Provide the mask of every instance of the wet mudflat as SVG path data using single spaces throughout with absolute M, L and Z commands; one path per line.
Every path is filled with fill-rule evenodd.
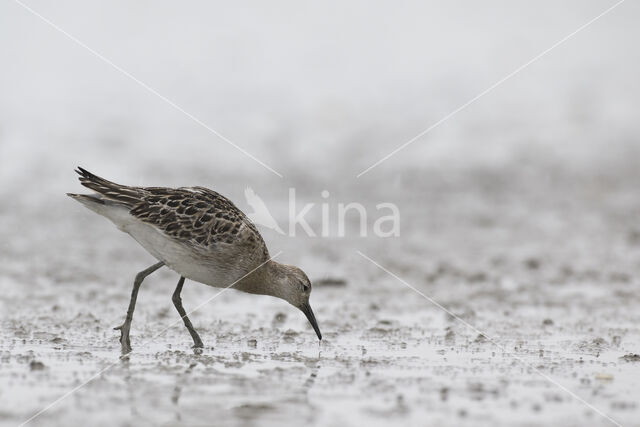
M 303 267 L 315 283 L 311 300 L 325 339 L 320 344 L 301 313 L 279 300 L 226 291 L 190 316 L 207 347 L 199 354 L 193 352 L 190 339 L 170 301 L 178 276 L 164 268 L 148 278 L 141 288 L 132 329 L 133 354 L 119 361 L 118 332 L 111 329 L 123 320 L 134 274 L 154 262 L 131 239 L 100 218 L 56 194 L 17 201 L 9 214 L 7 205 L 2 208 L 0 373 L 0 424 L 18 425 L 74 388 L 80 388 L 28 423 L 35 426 L 99 425 L 336 425 L 614 425 L 575 396 L 624 425 L 638 425 L 640 414 L 640 320 L 638 282 L 640 263 L 640 228 L 637 223 L 640 201 L 627 179 L 587 186 L 583 178 L 566 177 L 553 185 L 535 180 L 500 180 L 481 174 L 439 184 L 433 177 L 409 180 L 393 193 L 402 212 L 402 238 L 290 238 L 264 233 L 272 252 L 283 250 L 282 260 Z M 189 281 L 182 295 L 188 311 L 220 291 Z M 451 312 L 447 313 L 358 254 L 358 250 Z M 374 192 L 363 193 L 374 202 L 384 196 Z M 49 203 L 46 219 L 42 217 L 42 199 Z

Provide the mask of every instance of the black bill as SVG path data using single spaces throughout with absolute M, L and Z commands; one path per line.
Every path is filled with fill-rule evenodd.
M 316 319 L 312 310 L 309 304 L 305 302 L 300 308 L 307 318 L 315 331 L 320 341 L 321 339 L 322 341 L 322 335 L 318 326 Z

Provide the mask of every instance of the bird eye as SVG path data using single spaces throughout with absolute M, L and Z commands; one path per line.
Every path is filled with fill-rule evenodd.
M 309 291 L 309 286 L 306 284 L 302 282 L 300 282 L 301 287 L 304 292 L 305 292 Z

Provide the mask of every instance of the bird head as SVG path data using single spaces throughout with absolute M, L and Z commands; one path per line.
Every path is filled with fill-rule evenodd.
M 274 266 L 273 279 L 275 283 L 273 295 L 285 300 L 303 312 L 318 336 L 318 340 L 322 340 L 322 336 L 314 314 L 309 303 L 310 294 L 312 289 L 310 280 L 304 272 L 299 268 L 294 266 L 277 263 L 273 261 Z

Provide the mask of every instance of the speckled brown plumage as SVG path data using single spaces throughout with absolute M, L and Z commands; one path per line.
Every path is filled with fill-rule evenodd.
M 133 187 L 116 184 L 92 174 L 81 168 L 77 169 L 82 185 L 95 191 L 111 201 L 128 207 L 131 215 L 146 223 L 150 224 L 170 237 L 201 251 L 217 249 L 222 245 L 246 245 L 262 248 L 262 261 L 269 258 L 268 250 L 257 228 L 229 199 L 212 190 L 202 187 L 183 187 L 174 189 L 162 187 Z

